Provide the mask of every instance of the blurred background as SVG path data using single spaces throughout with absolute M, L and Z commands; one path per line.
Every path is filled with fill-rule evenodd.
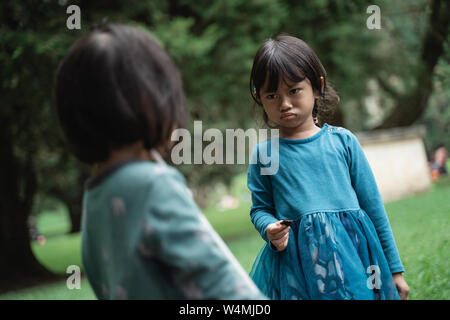
M 53 92 L 55 75 L 59 63 L 74 41 L 102 20 L 131 24 L 148 31 L 167 51 L 180 69 L 183 78 L 191 127 L 194 120 L 203 120 L 203 129 L 262 128 L 261 111 L 254 107 L 249 93 L 249 77 L 254 55 L 264 40 L 285 32 L 305 40 L 316 52 L 328 73 L 328 79 L 341 96 L 340 107 L 328 123 L 349 129 L 358 134 L 376 174 L 402 260 L 406 269 L 405 277 L 411 289 L 410 299 L 450 299 L 450 256 L 448 251 L 450 218 L 450 180 L 447 173 L 447 151 L 450 147 L 450 43 L 449 39 L 450 3 L 445 0 L 344 1 L 334 0 L 297 1 L 287 0 L 159 0 L 61 1 L 1 0 L 0 9 L 0 299 L 96 299 L 82 272 L 81 289 L 69 290 L 66 285 L 68 265 L 81 265 L 80 236 L 81 200 L 84 182 L 91 172 L 67 152 L 56 118 Z M 185 176 L 203 212 L 248 272 L 263 242 L 249 220 L 251 201 L 246 185 L 246 165 L 177 165 Z M 389 186 L 390 164 L 382 161 L 384 145 L 413 139 L 420 148 L 404 147 L 409 152 L 391 155 L 400 159 L 400 168 L 415 168 L 396 179 L 397 185 L 412 186 L 414 180 L 422 180 L 422 188 L 412 188 L 394 196 Z M 81 29 L 68 30 L 66 8 L 75 3 L 81 10 Z M 380 9 L 380 29 L 369 29 L 367 7 L 377 5 Z M 420 179 L 414 178 L 419 170 Z

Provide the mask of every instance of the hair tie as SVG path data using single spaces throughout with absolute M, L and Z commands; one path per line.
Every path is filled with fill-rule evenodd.
M 321 89 L 320 93 L 321 91 L 321 95 L 323 98 L 324 92 L 324 86 L 325 82 L 324 81 L 324 77 L 322 76 L 320 77 L 321 83 Z

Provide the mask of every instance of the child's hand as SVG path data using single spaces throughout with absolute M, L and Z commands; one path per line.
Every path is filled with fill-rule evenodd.
M 267 237 L 276 248 L 278 251 L 282 251 L 287 247 L 290 227 L 288 226 L 283 225 L 279 222 L 283 221 L 281 220 L 274 223 L 268 225 L 266 230 L 267 236 Z
M 410 290 L 408 285 L 405 280 L 402 273 L 396 273 L 392 274 L 394 282 L 396 286 L 400 296 L 401 300 L 408 300 L 408 295 Z

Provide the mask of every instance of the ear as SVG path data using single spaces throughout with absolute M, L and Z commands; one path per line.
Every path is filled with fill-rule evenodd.
M 260 97 L 259 99 L 258 95 L 256 91 L 256 89 L 257 88 L 253 87 L 252 93 L 254 97 L 258 102 L 258 103 L 262 103 L 260 101 Z
M 314 99 L 319 99 L 321 96 L 319 91 L 317 90 L 313 90 Z

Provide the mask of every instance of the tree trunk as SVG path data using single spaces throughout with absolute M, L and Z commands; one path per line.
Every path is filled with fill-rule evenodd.
M 39 283 L 43 281 L 52 280 L 57 278 L 54 274 L 44 268 L 36 259 L 33 254 L 31 247 L 27 219 L 31 209 L 32 200 L 36 190 L 36 179 L 31 165 L 25 165 L 23 175 L 26 178 L 21 189 L 20 182 L 18 162 L 13 153 L 13 146 L 11 137 L 4 123 L 1 123 L 0 130 L 0 148 L 1 152 L 0 163 L 0 293 Z
M 433 87 L 432 81 L 434 69 L 440 57 L 444 51 L 444 44 L 447 40 L 448 36 L 450 16 L 450 2 L 447 0 L 433 0 L 427 29 L 423 38 L 421 56 L 415 77 L 415 89 L 404 95 L 395 94 L 397 101 L 396 105 L 392 112 L 382 123 L 382 124 L 373 129 L 383 129 L 387 128 L 408 126 L 413 124 L 423 113 L 427 106 L 428 100 L 432 93 Z
M 82 197 L 76 200 L 78 201 L 73 201 L 65 204 L 67 205 L 71 223 L 71 228 L 70 233 L 77 233 L 81 231 L 81 222 L 82 202 Z
M 70 218 L 71 224 L 71 228 L 70 233 L 76 233 L 81 231 L 82 202 L 83 198 L 83 187 L 85 182 L 90 175 L 91 171 L 89 166 L 84 165 L 80 165 L 79 169 L 78 167 L 77 180 L 74 189 L 69 189 L 65 186 L 61 186 L 58 191 L 57 189 L 56 195 L 66 204 Z

